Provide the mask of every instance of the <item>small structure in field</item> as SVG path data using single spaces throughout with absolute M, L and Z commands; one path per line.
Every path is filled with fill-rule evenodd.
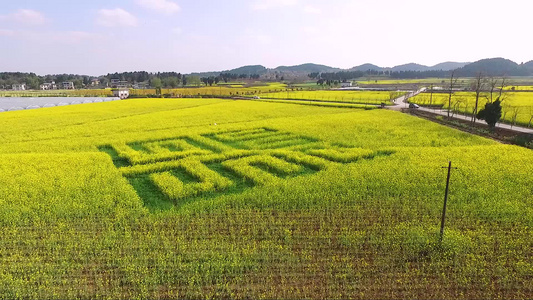
M 341 82 L 340 84 L 341 88 L 353 87 L 352 86 L 352 82 L 350 81 L 346 82 Z
M 25 91 L 26 89 L 26 84 L 13 84 L 12 86 L 12 90 L 15 91 Z
M 113 96 L 121 99 L 125 99 L 129 97 L 130 93 L 129 89 L 125 88 L 118 88 L 113 90 Z

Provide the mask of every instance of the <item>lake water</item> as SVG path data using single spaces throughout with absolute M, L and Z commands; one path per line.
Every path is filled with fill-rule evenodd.
M 0 97 L 0 112 L 30 109 L 36 109 L 45 107 L 49 107 L 71 105 L 90 103 L 106 102 L 120 100 L 119 98 L 86 97 L 34 97 L 36 98 L 23 97 L 19 98 L 15 97 Z

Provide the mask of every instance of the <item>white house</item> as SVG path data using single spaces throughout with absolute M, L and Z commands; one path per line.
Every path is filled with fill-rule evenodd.
M 57 88 L 57 86 L 55 82 L 50 82 L 52 83 L 44 83 L 40 85 L 40 89 L 43 90 L 56 90 Z
M 129 97 L 130 93 L 129 89 L 123 88 L 119 88 L 121 89 L 114 89 L 113 92 L 113 96 L 121 99 L 125 99 Z
M 12 86 L 12 90 L 17 91 L 22 91 L 26 90 L 26 84 L 13 84 Z
M 72 90 L 70 89 L 75 89 L 74 83 L 72 82 L 64 82 L 62 83 L 63 89 Z

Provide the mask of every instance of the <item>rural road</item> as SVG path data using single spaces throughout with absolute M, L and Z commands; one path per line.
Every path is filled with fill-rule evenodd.
M 397 111 L 401 111 L 403 107 L 404 108 L 408 108 L 408 104 L 406 102 L 409 98 L 413 97 L 425 91 L 426 89 L 427 88 L 423 88 L 415 92 L 410 92 L 407 94 L 398 98 L 394 99 L 394 105 L 392 106 L 388 106 L 385 108 Z
M 401 111 L 403 107 L 404 108 L 408 108 L 408 104 L 405 102 L 411 97 L 413 97 L 425 91 L 426 87 L 419 90 L 400 97 L 394 100 L 395 106 L 389 106 L 386 108 L 397 111 Z M 533 134 L 533 128 L 528 128 L 517 126 L 513 126 L 506 124 L 498 123 L 495 127 L 499 128 L 516 131 L 517 132 Z M 433 109 L 421 107 L 417 109 L 423 111 L 424 111 L 444 116 L 448 116 L 448 111 L 441 109 Z M 471 116 L 467 116 L 458 114 L 454 114 L 451 118 L 462 120 L 471 120 Z
M 512 126 L 507 124 L 499 123 L 495 126 L 498 128 L 501 128 L 518 132 L 525 133 L 533 134 L 533 128 L 528 128 L 517 126 Z M 422 108 L 422 107 L 418 109 L 424 111 L 444 116 L 448 116 L 448 112 L 447 110 L 437 109 L 437 110 L 426 108 Z M 469 116 L 462 115 L 455 113 L 452 118 L 462 120 L 471 120 L 471 118 L 473 117 Z M 483 121 L 479 121 L 479 120 L 475 122 L 481 122 L 486 123 Z

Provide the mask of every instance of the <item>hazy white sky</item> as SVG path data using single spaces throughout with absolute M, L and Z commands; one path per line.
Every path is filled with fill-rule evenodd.
M 451 0 L 443 1 L 421 0 L 227 0 L 223 1 L 199 0 L 2 0 L 0 7 L 0 71 L 21 71 L 41 74 L 70 73 L 97 75 L 118 71 L 173 71 L 185 73 L 200 71 L 219 71 L 252 64 L 260 64 L 271 67 L 312 62 L 343 68 L 348 68 L 368 62 L 387 67 L 411 62 L 432 65 L 445 61 L 473 61 L 484 58 L 505 57 L 520 63 L 533 60 L 532 22 L 533 0 Z

